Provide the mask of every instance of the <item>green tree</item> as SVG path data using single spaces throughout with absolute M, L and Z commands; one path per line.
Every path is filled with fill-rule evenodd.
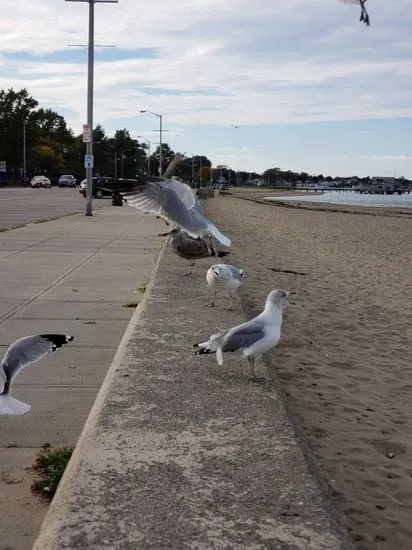
M 173 159 L 175 157 L 175 153 L 167 143 L 162 143 L 162 174 Z M 151 173 L 157 176 L 159 173 L 160 151 L 160 144 L 154 152 L 150 157 Z M 175 175 L 179 175 L 179 170 L 177 170 Z
M 115 170 L 117 177 L 133 178 L 138 170 L 144 170 L 147 158 L 145 148 L 136 140 L 131 138 L 129 131 L 126 129 L 116 131 L 114 137 L 109 140 L 113 157 L 113 164 L 117 164 Z
M 29 117 L 37 106 L 38 102 L 29 94 L 26 88 L 18 91 L 11 88 L 7 90 L 0 90 L 0 160 L 6 161 L 8 168 L 18 168 L 23 166 L 23 124 Z

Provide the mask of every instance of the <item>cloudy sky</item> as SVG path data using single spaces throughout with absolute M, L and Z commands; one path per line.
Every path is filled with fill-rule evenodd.
M 96 43 L 117 46 L 109 49 L 95 48 L 95 123 L 101 123 L 109 134 L 120 128 L 128 128 L 134 138 L 142 134 L 156 146 L 158 118 L 138 111 L 147 109 L 164 115 L 165 138 L 175 150 L 190 154 L 206 154 L 216 164 L 229 164 L 233 169 L 261 171 L 273 167 L 334 175 L 390 175 L 412 177 L 412 11 L 408 0 L 371 0 L 367 2 L 372 25 L 369 29 L 359 22 L 360 7 L 335 0 L 165 0 L 119 0 L 118 4 L 96 4 Z M 87 43 L 88 4 L 55 0 L 2 0 L 0 23 L 0 88 L 27 88 L 43 107 L 51 107 L 63 115 L 76 133 L 80 133 L 86 118 L 86 49 L 67 46 Z

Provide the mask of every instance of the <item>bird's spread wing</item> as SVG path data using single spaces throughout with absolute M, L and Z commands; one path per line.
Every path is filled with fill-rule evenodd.
M 196 203 L 196 198 L 194 193 L 192 189 L 186 184 L 182 182 L 175 180 L 166 180 L 160 184 L 169 187 L 175 190 L 181 200 L 187 208 L 193 208 Z
M 39 360 L 51 351 L 55 351 L 56 349 L 73 340 L 72 336 L 57 334 L 47 334 L 43 335 L 39 335 L 24 337 L 11 344 L 7 350 L 2 362 L 3 371 L 6 375 L 10 384 L 22 369 L 31 364 Z M 1 373 L 0 378 L 1 381 Z
M 266 336 L 266 330 L 264 324 L 259 322 L 245 324 L 233 329 L 228 333 L 226 335 L 222 343 L 222 352 L 234 352 L 249 347 Z
M 182 200 L 176 190 L 163 182 L 146 182 L 135 185 L 131 190 L 121 193 L 123 198 L 129 205 L 141 210 L 148 211 L 166 218 L 195 238 L 207 234 L 211 234 L 220 242 L 225 246 L 230 246 L 231 241 L 220 232 L 214 224 L 194 208 L 188 208 Z
M 3 392 L 5 384 L 7 379 L 6 374 L 2 365 L 0 363 L 0 394 Z

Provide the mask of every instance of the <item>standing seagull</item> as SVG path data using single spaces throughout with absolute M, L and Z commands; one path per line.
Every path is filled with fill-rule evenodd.
M 345 3 L 357 4 L 360 5 L 361 9 L 360 22 L 364 23 L 368 26 L 370 26 L 370 20 L 369 15 L 366 9 L 365 4 L 367 0 L 338 0 Z
M 161 236 L 171 235 L 170 241 L 170 245 L 173 251 L 176 255 L 189 261 L 189 269 L 187 274 L 190 274 L 190 267 L 195 266 L 195 260 L 216 256 L 223 257 L 231 253 L 230 252 L 217 250 L 209 239 L 200 237 L 195 239 L 180 229 L 175 227 L 170 232 L 159 234 Z
M 194 347 L 201 348 L 194 353 L 197 354 L 209 354 L 215 352 L 217 363 L 223 365 L 223 353 L 228 352 L 242 352 L 244 357 L 248 358 L 251 380 L 255 381 L 259 380 L 256 375 L 254 369 L 254 358 L 256 354 L 264 353 L 274 347 L 280 341 L 283 310 L 288 306 L 288 300 L 289 292 L 282 290 L 272 290 L 267 297 L 264 311 L 258 316 L 247 322 L 229 329 L 210 336 L 209 340 L 202 343 L 195 344 Z
M 228 291 L 229 305 L 229 309 L 232 309 L 232 292 L 235 292 L 239 287 L 241 283 L 241 280 L 244 276 L 244 271 L 234 266 L 227 264 L 215 264 L 209 268 L 206 274 L 206 281 L 210 288 L 213 289 L 213 298 L 210 307 L 214 307 L 217 290 Z
M 73 340 L 72 336 L 57 334 L 46 334 L 24 337 L 19 339 L 9 346 L 0 364 L 0 415 L 20 415 L 29 411 L 31 406 L 12 397 L 11 394 L 11 385 L 18 374 L 27 366 L 38 361 L 50 352 L 54 351 Z

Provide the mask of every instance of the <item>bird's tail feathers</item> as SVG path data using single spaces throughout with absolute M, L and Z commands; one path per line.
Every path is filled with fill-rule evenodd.
M 221 331 L 217 333 L 212 335 L 211 335 L 208 341 L 201 343 L 194 344 L 194 347 L 199 348 L 195 353 L 195 355 L 202 354 L 207 354 L 216 352 L 220 344 L 221 338 L 225 333 L 225 331 Z
M 21 415 L 27 413 L 31 408 L 31 406 L 8 395 L 0 395 L 0 415 Z
M 224 246 L 229 247 L 231 246 L 231 240 L 221 233 L 213 223 L 209 221 L 207 227 L 208 230 L 210 234 Z
M 218 251 L 217 256 L 220 257 L 224 257 L 231 254 L 229 253 L 231 252 L 225 251 Z

